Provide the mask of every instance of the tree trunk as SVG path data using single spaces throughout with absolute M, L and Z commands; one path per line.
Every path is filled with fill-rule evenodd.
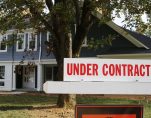
M 57 105 L 58 107 L 63 108 L 74 108 L 74 107 L 76 104 L 76 95 L 65 94 L 61 94 L 58 96 Z M 58 75 L 59 79 L 58 77 L 59 81 L 63 81 L 63 61 L 61 65 L 61 63 L 57 66 L 59 66 L 58 69 Z
M 74 14 L 68 14 L 68 11 L 73 9 L 69 8 L 71 7 L 66 7 L 69 5 L 69 1 L 65 0 L 59 0 L 58 3 L 60 2 L 64 7 L 58 7 L 58 10 L 55 10 L 55 12 L 52 12 L 51 19 L 53 28 L 52 28 L 54 35 L 55 42 L 54 43 L 54 53 L 57 61 L 58 69 L 58 81 L 63 81 L 63 62 L 64 58 L 70 58 L 79 56 L 80 51 L 82 43 L 92 23 L 92 17 L 91 12 L 93 8 L 93 5 L 91 5 L 91 0 L 85 0 L 83 4 L 82 12 L 80 16 L 77 16 L 77 32 L 76 30 L 75 35 L 73 43 L 74 44 L 72 49 L 72 44 L 71 37 L 72 39 L 71 32 L 71 21 L 69 20 L 67 20 L 68 15 L 71 15 L 71 16 Z M 76 95 L 59 95 L 57 105 L 60 107 L 74 107 L 76 103 Z M 65 14 L 67 15 L 66 18 L 64 14 Z M 72 56 L 72 52 L 73 50 L 73 54 Z M 59 9 L 63 8 L 62 9 L 62 10 Z M 80 22 L 78 22 L 79 19 Z M 61 12 L 64 11 L 66 12 Z
M 76 104 L 76 95 L 62 94 L 61 93 L 58 97 L 57 104 L 57 106 L 63 108 L 61 107 L 68 108 L 74 108 L 74 107 Z M 58 68 L 59 70 L 58 71 L 58 75 L 59 79 L 62 79 L 63 77 L 63 62 L 61 65 L 60 63 Z M 59 80 L 61 81 L 63 80 Z
M 58 97 L 57 105 L 60 107 L 65 108 L 74 108 L 76 104 L 76 95 L 72 94 L 60 94 Z
M 64 58 L 72 58 L 72 42 L 71 35 L 69 32 L 69 34 L 65 36 L 61 36 L 66 38 L 62 39 L 63 41 L 64 39 L 64 43 L 62 43 L 63 45 L 61 46 L 64 46 L 60 49 L 63 49 L 59 52 L 61 53 L 60 55 L 62 56 L 56 56 L 60 58 L 57 58 L 58 72 L 58 76 L 57 74 L 58 81 L 63 81 L 63 68 Z M 76 95 L 62 94 L 61 93 L 58 97 L 57 104 L 57 106 L 63 108 L 61 107 L 66 108 L 74 108 L 76 104 Z M 62 55 L 63 54 L 65 55 Z

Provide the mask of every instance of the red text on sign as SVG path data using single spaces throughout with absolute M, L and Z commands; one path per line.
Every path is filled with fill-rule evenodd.
M 88 63 L 90 64 L 78 63 L 67 63 L 67 75 L 82 75 L 93 76 L 97 76 L 98 74 L 98 65 L 96 64 L 92 64 Z
M 150 76 L 151 66 L 151 65 L 146 65 L 148 64 L 144 65 L 144 64 L 139 65 L 135 64 L 136 65 L 128 64 L 103 64 L 102 68 L 102 72 L 103 76 Z

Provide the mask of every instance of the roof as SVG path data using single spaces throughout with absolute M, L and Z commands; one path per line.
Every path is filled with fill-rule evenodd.
M 113 39 L 112 44 L 114 45 L 110 46 L 105 46 L 104 48 L 94 49 L 89 49 L 86 47 L 82 48 L 80 57 L 96 57 L 97 55 L 116 54 L 146 54 L 150 53 L 151 55 L 151 38 L 142 34 L 132 31 L 123 28 L 119 26 L 112 21 L 110 21 L 106 23 L 106 29 L 109 31 L 108 27 L 113 30 L 109 30 L 120 35 L 120 38 L 118 38 L 114 41 Z M 100 13 L 96 11 L 96 12 L 92 14 L 98 19 L 101 19 L 102 17 L 101 13 Z M 98 29 L 96 29 L 91 31 L 99 33 Z M 105 33 L 107 32 L 102 32 Z M 95 35 L 97 35 L 96 33 Z M 101 33 L 100 35 L 102 35 Z
M 105 23 L 107 24 L 107 25 L 121 35 L 128 40 L 133 44 L 140 48 L 142 47 L 143 48 L 149 49 L 149 47 L 148 47 L 140 41 L 136 39 L 136 38 L 121 27 L 116 24 L 112 21 L 111 20 Z M 98 11 L 96 11 L 92 13 L 96 18 L 101 20 L 102 18 L 102 14 Z
M 125 29 L 125 30 L 138 40 L 144 44 L 148 47 L 151 48 L 151 38 L 142 34 L 141 34 L 137 32 L 132 31 Z
M 144 48 L 133 48 L 135 47 L 129 48 L 130 47 L 126 48 L 117 48 L 119 47 L 115 48 L 117 47 L 112 48 L 112 47 L 106 51 L 100 54 L 141 54 L 145 53 L 143 54 L 150 53 L 151 55 L 151 38 L 142 34 L 141 34 L 137 32 L 131 31 L 127 29 L 126 29 L 122 28 L 131 35 L 140 42 L 148 47 L 148 49 Z
M 109 30 L 111 31 L 115 31 L 112 33 L 116 33 L 119 34 L 120 37 L 117 37 L 117 39 L 112 41 L 112 46 L 104 46 L 104 48 L 92 49 L 87 48 L 89 47 L 83 47 L 81 51 L 81 55 L 79 56 L 84 57 L 96 57 L 98 55 L 115 54 L 146 54 L 150 53 L 151 55 L 151 38 L 142 34 L 132 31 L 125 29 L 121 27 L 120 28 L 124 30 L 126 32 L 133 37 L 134 37 L 134 39 L 138 41 L 138 42 L 134 41 L 133 43 L 126 38 L 128 37 L 125 37 L 118 32 L 117 32 L 111 27 L 107 25 L 106 24 L 106 29 L 109 31 L 108 27 L 109 28 L 113 30 Z M 148 48 L 142 47 L 144 46 L 140 47 L 137 47 L 137 45 L 132 44 L 136 42 L 137 43 L 139 42 Z M 93 30 L 90 32 L 95 31 L 96 33 L 96 30 Z M 97 33 L 99 33 L 98 31 Z M 102 33 L 101 31 L 100 33 Z

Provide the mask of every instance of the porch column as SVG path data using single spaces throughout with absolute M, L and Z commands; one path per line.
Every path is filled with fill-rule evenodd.
M 37 91 L 42 91 L 43 89 L 43 68 L 42 64 L 38 64 L 37 67 Z

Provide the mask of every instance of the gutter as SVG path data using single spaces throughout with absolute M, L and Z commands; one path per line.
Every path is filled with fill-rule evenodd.
M 39 45 L 40 43 L 39 48 L 39 64 L 41 61 L 41 54 L 42 50 L 41 45 L 41 31 L 40 34 L 40 41 Z
M 116 59 L 151 59 L 151 54 L 149 53 L 143 53 L 139 54 L 111 54 L 101 55 L 97 55 L 98 58 L 103 58 Z

